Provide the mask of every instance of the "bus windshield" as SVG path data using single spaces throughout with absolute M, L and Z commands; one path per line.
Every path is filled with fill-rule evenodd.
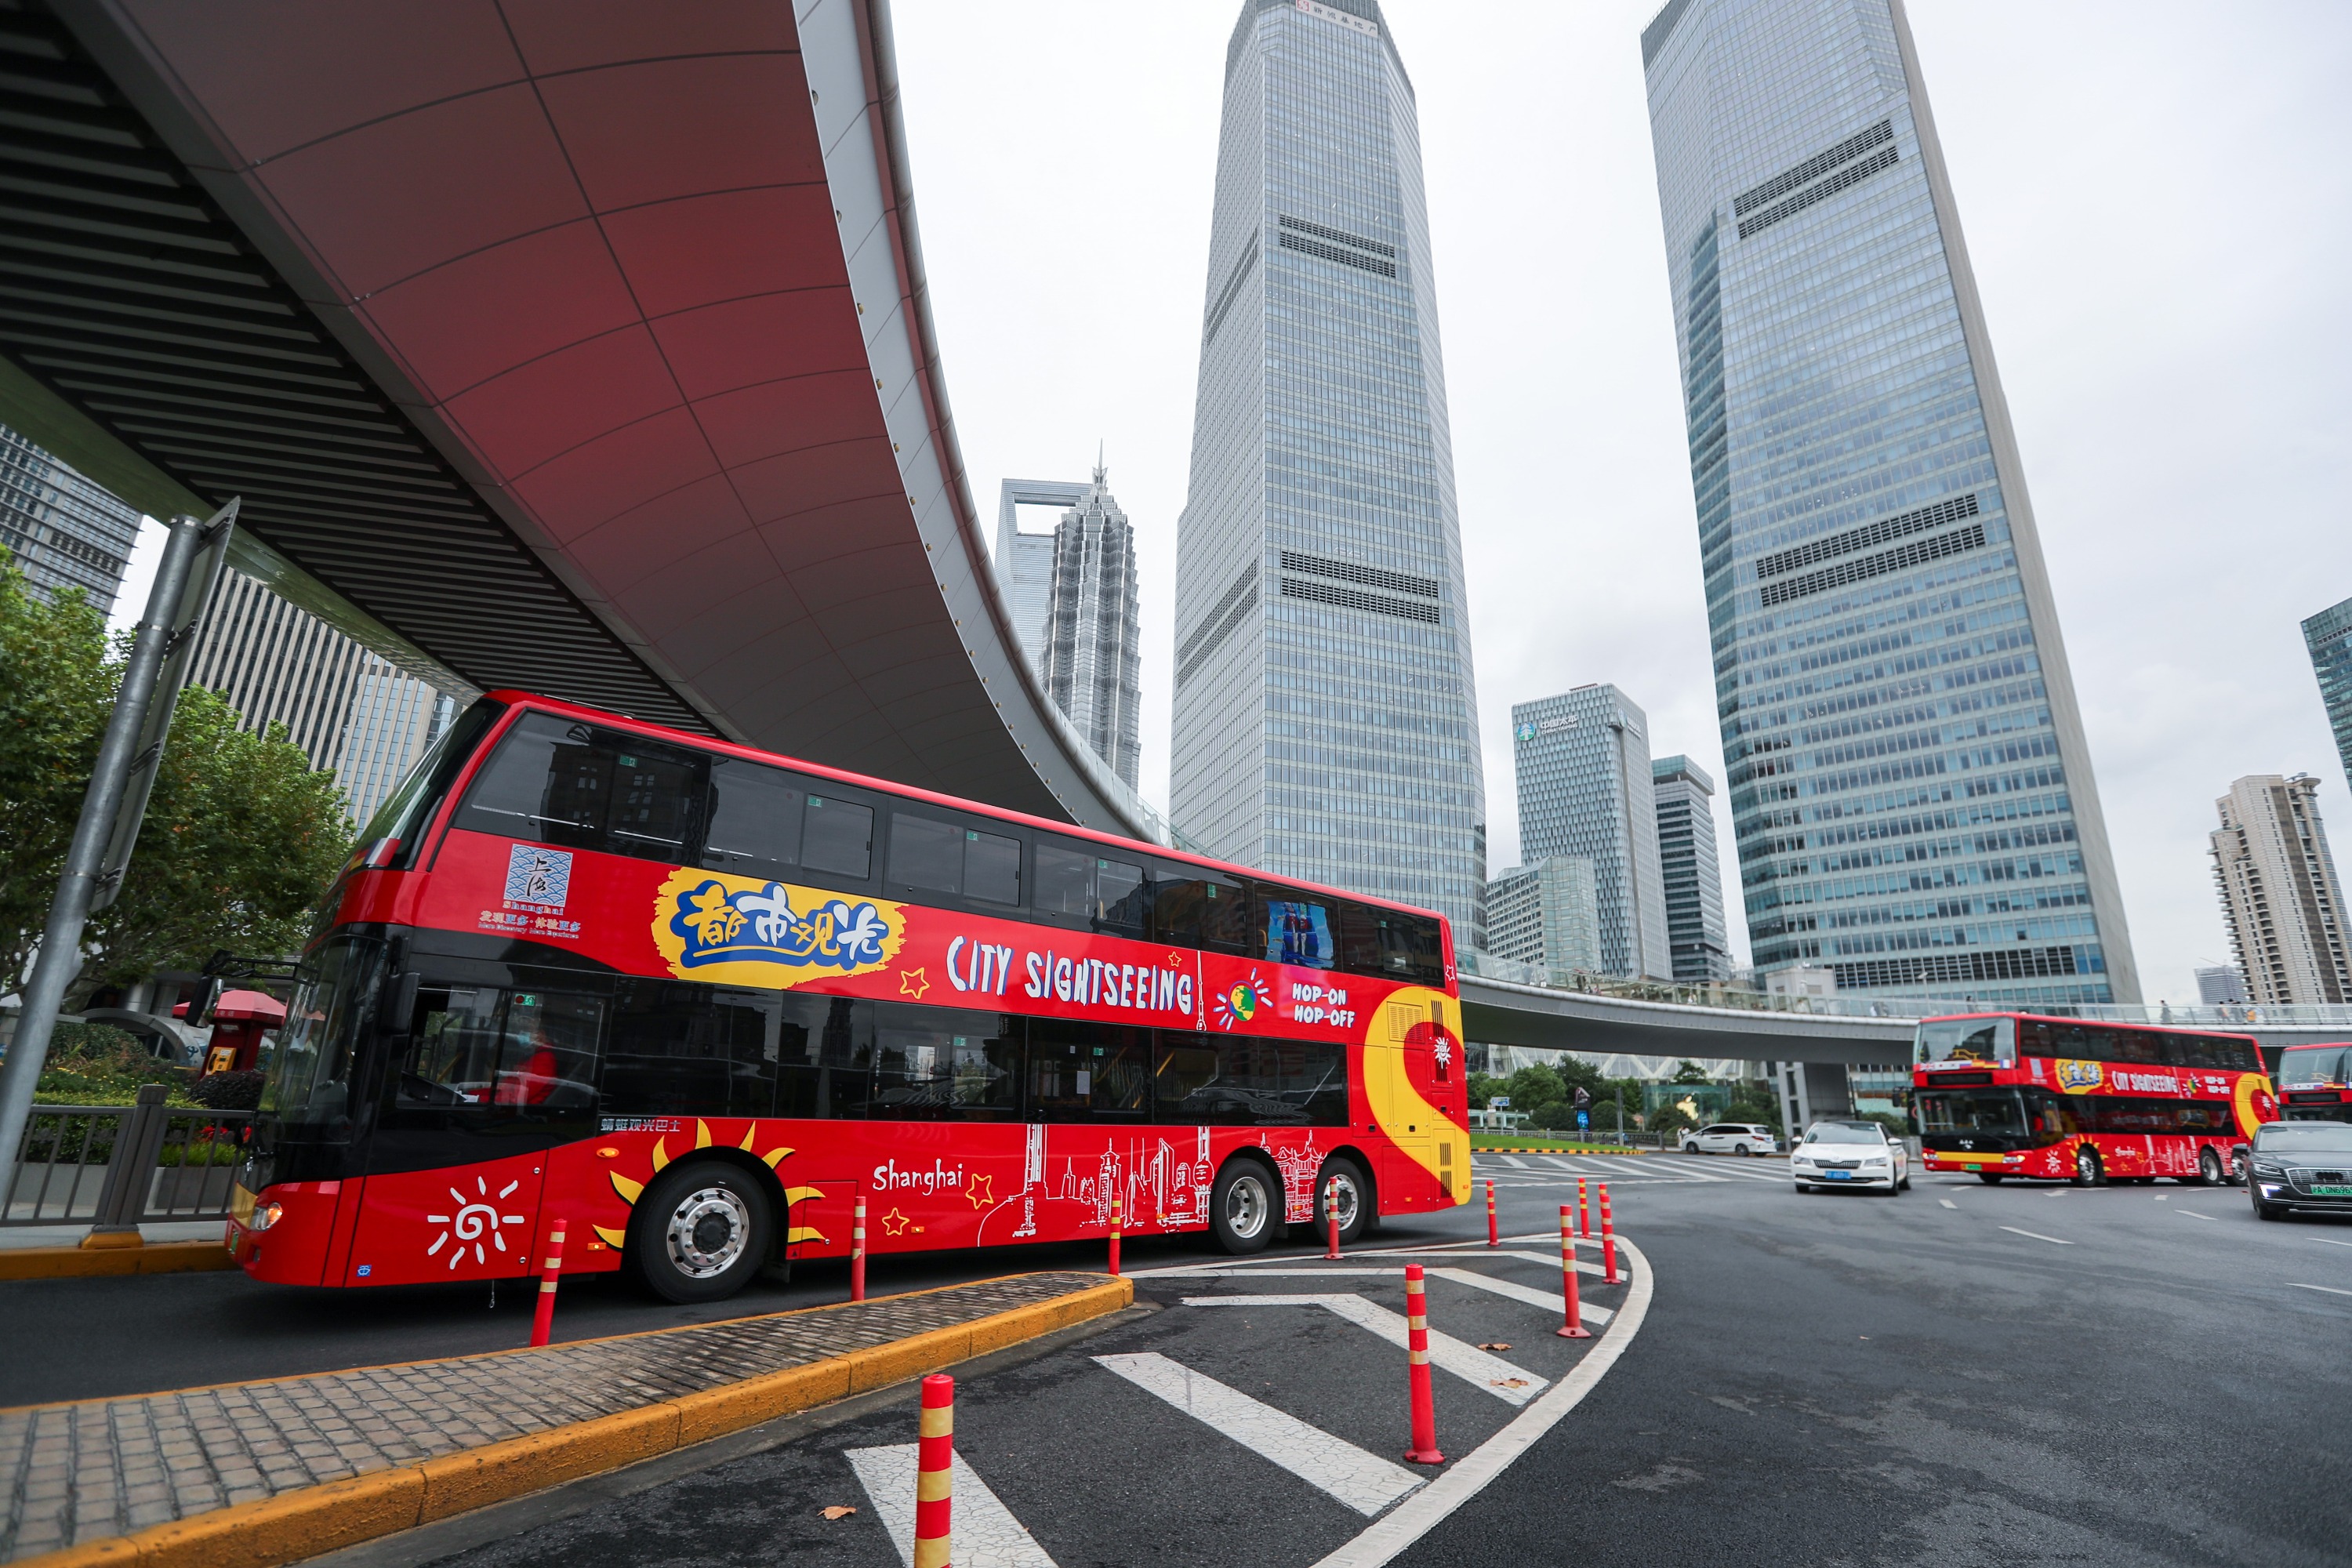
M 2352 1083 L 2352 1046 L 2338 1044 L 2290 1047 L 2283 1053 L 2277 1077 L 2280 1089 L 2346 1088 Z
M 363 1017 L 372 1017 L 383 953 L 383 942 L 370 938 L 344 937 L 323 942 L 302 964 L 268 1073 L 261 1106 L 288 1129 L 305 1129 L 315 1138 L 343 1139 L 350 1134 L 350 1084 L 354 1047 Z
M 1922 1090 L 1916 1098 L 1922 1131 L 1927 1133 L 1975 1132 L 2022 1135 L 2028 1131 L 2025 1105 L 2020 1092 L 2010 1088 L 1969 1090 Z
M 1918 1062 L 1966 1061 L 2011 1064 L 2017 1058 L 2015 1020 L 2004 1017 L 1928 1020 L 1918 1026 L 1915 1059 Z

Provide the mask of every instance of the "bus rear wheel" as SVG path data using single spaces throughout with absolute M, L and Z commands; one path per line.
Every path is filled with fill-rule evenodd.
M 1356 1162 L 1344 1155 L 1336 1155 L 1327 1161 L 1317 1177 L 1315 1198 L 1318 1226 L 1328 1236 L 1328 1227 L 1336 1215 L 1341 1243 L 1354 1242 L 1369 1226 L 1371 1195 L 1368 1182 Z
M 636 1204 L 627 1242 L 629 1260 L 639 1278 L 657 1295 L 678 1304 L 722 1300 L 742 1288 L 767 1260 L 773 1227 L 768 1197 L 753 1176 L 727 1163 L 707 1160 L 671 1167 L 649 1185 Z
M 1271 1169 L 1256 1160 L 1242 1156 L 1228 1163 L 1218 1173 L 1212 1194 L 1212 1229 L 1217 1242 L 1230 1255 L 1244 1255 L 1260 1251 L 1267 1245 L 1283 1218 L 1279 1185 Z
M 2224 1184 L 2224 1168 L 2220 1155 L 2210 1147 L 2200 1152 L 2198 1184 L 2207 1186 L 2217 1186 Z
M 2089 1144 L 2079 1145 L 2074 1160 L 2074 1185 L 2090 1187 L 2103 1184 L 2104 1179 L 2103 1166 L 2096 1152 Z

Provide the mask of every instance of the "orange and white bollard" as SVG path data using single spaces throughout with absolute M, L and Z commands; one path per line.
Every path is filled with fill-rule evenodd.
M 1327 1180 L 1324 1196 L 1324 1218 L 1327 1233 L 1327 1250 L 1325 1256 L 1326 1260 L 1336 1260 L 1341 1258 L 1340 1224 L 1337 1213 L 1339 1185 L 1336 1177 Z
M 1120 1272 L 1120 1249 L 1122 1228 L 1122 1205 L 1120 1194 L 1115 1192 L 1111 1198 L 1108 1239 L 1108 1275 L 1118 1277 Z
M 1579 1177 L 1578 1182 L 1578 1208 L 1580 1219 L 1579 1230 L 1581 1237 L 1588 1239 L 1591 1237 L 1591 1216 L 1588 1189 L 1588 1178 Z
M 1490 1248 L 1500 1247 L 1498 1221 L 1495 1188 L 1493 1178 L 1489 1177 L 1486 1180 L 1486 1207 L 1489 1231 L 1488 1245 Z
M 566 1232 L 566 1220 L 559 1216 L 552 1221 L 530 1344 L 535 1348 L 549 1345 Z
M 1578 1339 L 1593 1337 L 1581 1327 L 1580 1303 L 1572 1229 L 1572 1213 L 1570 1205 L 1561 1205 L 1559 1211 L 1560 1243 L 1563 1278 L 1564 1325 L 1556 1331 L 1559 1337 Z
M 854 1202 L 850 1268 L 851 1285 L 851 1301 L 863 1301 L 866 1298 L 866 1208 L 865 1195 L 860 1192 Z
M 1407 1265 L 1405 1272 L 1407 1308 L 1412 1447 L 1403 1456 L 1408 1462 L 1434 1465 L 1445 1462 L 1436 1444 L 1428 1348 L 1427 1308 L 1423 1270 L 1421 1265 Z
M 1598 1184 L 1605 1284 L 1614 1285 L 1620 1282 L 1609 1195 L 1606 1182 Z
M 950 1568 L 951 1551 L 951 1504 L 953 1460 L 954 1382 L 949 1374 L 931 1374 L 922 1380 L 912 1568 Z

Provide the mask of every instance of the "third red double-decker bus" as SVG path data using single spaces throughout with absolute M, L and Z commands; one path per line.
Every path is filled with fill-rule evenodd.
M 846 1255 L 860 1195 L 874 1253 L 1102 1237 L 1118 1202 L 1128 1235 L 1209 1230 L 1232 1251 L 1260 1248 L 1286 1224 L 1336 1220 L 1344 1237 L 1378 1217 L 1466 1203 L 1470 1183 L 1461 1026 L 1450 933 L 1442 917 L 519 694 L 495 692 L 468 710 L 372 824 L 326 901 L 275 1055 L 226 1241 L 251 1276 L 332 1287 L 520 1276 L 551 1219 L 569 1221 L 568 1272 L 632 1268 L 672 1300 L 723 1297 L 765 1267 Z
M 2163 1176 L 2213 1184 L 2242 1176 L 2243 1148 L 2258 1126 L 2277 1117 L 2276 1102 L 2255 1040 L 2250 1036 L 2007 1014 L 1973 1014 L 1921 1020 L 1915 1043 L 1915 1107 L 1928 1171 L 1972 1172 L 1990 1184 L 2011 1177 L 2071 1180 L 2082 1185 Z
M 2275 1076 L 2284 1120 L 2352 1121 L 2352 1043 L 2333 1043 L 2289 1046 L 2282 1052 Z

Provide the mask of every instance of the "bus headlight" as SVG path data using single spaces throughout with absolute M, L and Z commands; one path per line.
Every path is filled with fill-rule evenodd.
M 282 1217 L 283 1210 L 281 1204 L 274 1202 L 257 1206 L 247 1225 L 247 1230 L 257 1233 L 269 1229 Z

